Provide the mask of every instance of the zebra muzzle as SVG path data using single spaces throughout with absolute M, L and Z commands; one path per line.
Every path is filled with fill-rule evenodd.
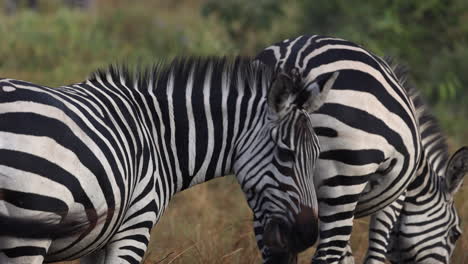
M 314 245 L 318 238 L 318 228 L 319 224 L 317 211 L 312 208 L 301 205 L 301 210 L 299 214 L 295 215 L 293 223 L 289 223 L 284 220 L 285 219 L 273 217 L 267 220 L 265 227 L 264 225 L 263 242 L 272 254 L 282 254 L 286 253 L 291 254 L 295 254 L 301 252 Z
M 264 229 L 263 237 L 264 243 L 272 252 L 276 253 L 287 252 L 289 248 L 289 235 L 290 231 L 289 230 L 288 225 L 281 220 L 275 219 L 270 219 L 267 223 Z
M 300 213 L 295 216 L 295 222 L 293 226 L 292 233 L 291 246 L 291 251 L 297 253 L 305 250 L 310 247 L 314 245 L 318 239 L 319 227 L 319 222 L 318 213 L 316 208 L 312 208 L 301 204 L 300 207 Z

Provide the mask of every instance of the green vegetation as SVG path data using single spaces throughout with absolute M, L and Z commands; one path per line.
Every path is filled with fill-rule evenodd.
M 234 39 L 238 49 L 259 50 L 267 44 L 286 38 L 306 34 L 319 34 L 335 36 L 356 42 L 378 55 L 390 55 L 399 62 L 410 67 L 412 76 L 417 86 L 423 92 L 455 144 L 467 144 L 468 128 L 467 118 L 468 114 L 468 93 L 465 87 L 468 82 L 468 29 L 468 2 L 464 0 L 453 0 L 447 1 L 433 0 L 429 1 L 383 0 L 369 1 L 361 0 L 353 1 L 352 6 L 348 1 L 336 0 L 298 0 L 294 1 L 264 0 L 258 2 L 266 8 L 261 9 L 248 6 L 251 1 L 245 0 L 226 0 L 222 2 L 214 0 L 208 0 L 207 6 L 210 14 L 214 13 L 226 26 Z M 242 47 L 242 42 L 248 46 Z
M 356 42 L 379 55 L 389 54 L 410 67 L 416 84 L 423 92 L 437 115 L 453 149 L 468 143 L 468 93 L 465 87 L 468 81 L 468 0 L 393 1 L 387 0 L 364 1 L 322 0 L 298 0 L 294 1 L 264 0 L 255 1 L 247 0 L 138 0 L 96 0 L 97 4 L 89 13 L 63 8 L 63 0 L 41 1 L 39 13 L 21 9 L 15 16 L 0 15 L 0 76 L 21 79 L 52 86 L 82 81 L 95 69 L 114 63 L 146 64 L 180 55 L 254 55 L 263 48 L 278 41 L 303 34 L 323 34 L 336 36 Z M 172 252 L 162 263 L 223 263 L 259 263 L 259 257 L 251 231 L 250 213 L 242 199 L 242 195 L 232 179 L 223 179 L 201 186 L 177 196 L 155 231 L 155 245 L 151 244 L 147 263 L 156 263 Z M 357 219 L 353 245 L 358 261 L 363 257 L 366 244 L 366 221 Z M 464 234 L 452 263 L 468 263 L 468 237 Z M 458 206 L 464 222 L 468 224 L 468 203 L 462 199 L 468 196 L 466 187 L 459 196 Z M 310 250 L 300 257 L 306 264 L 314 250 Z M 226 184 L 229 188 L 230 197 L 226 198 Z
M 190 7 L 173 10 L 169 7 L 147 1 L 147 5 L 132 6 L 122 1 L 113 1 L 114 8 L 110 8 L 110 1 L 103 1 L 102 6 L 98 6 L 96 12 L 86 13 L 60 8 L 58 3 L 39 13 L 25 11 L 10 17 L 0 16 L 0 32 L 2 36 L 0 48 L 0 75 L 24 79 L 53 86 L 82 80 L 95 69 L 113 63 L 122 62 L 150 64 L 154 61 L 185 54 L 210 55 L 234 52 L 225 33 L 217 27 L 212 19 L 203 19 L 196 15 L 191 15 Z
M 53 86 L 80 81 L 96 68 L 119 62 L 150 64 L 156 60 L 166 59 L 179 55 L 229 55 L 238 54 L 253 55 L 268 45 L 286 38 L 304 34 L 323 34 L 336 36 L 351 40 L 362 45 L 379 55 L 389 54 L 410 67 L 416 84 L 425 94 L 454 144 L 467 143 L 468 122 L 463 122 L 468 114 L 468 94 L 464 86 L 468 81 L 468 22 L 468 2 L 464 0 L 434 1 L 377 0 L 372 2 L 361 0 L 355 1 L 351 7 L 348 2 L 337 0 L 295 1 L 263 0 L 254 2 L 247 0 L 213 0 L 141 1 L 136 5 L 130 0 L 98 0 L 94 9 L 89 12 L 82 12 L 63 8 L 62 0 L 44 1 L 38 13 L 24 10 L 13 16 L 0 15 L 0 74 Z
M 465 87 L 468 83 L 468 52 L 466 48 L 468 44 L 468 2 L 464 0 L 441 1 L 437 0 L 426 1 L 386 0 L 367 1 L 361 0 L 353 1 L 353 9 L 347 1 L 332 0 L 321 0 L 313 1 L 301 0 L 299 4 L 301 10 L 306 10 L 308 15 L 299 17 L 300 31 L 310 31 L 329 35 L 333 35 L 352 40 L 366 47 L 379 55 L 387 54 L 393 56 L 403 63 L 409 66 L 416 85 L 423 91 L 429 101 L 433 106 L 443 126 L 456 144 L 467 144 L 468 126 L 467 118 L 468 114 L 468 93 Z

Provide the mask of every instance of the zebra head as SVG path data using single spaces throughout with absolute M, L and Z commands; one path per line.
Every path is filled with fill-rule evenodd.
M 316 242 L 318 235 L 318 212 L 317 199 L 313 179 L 314 164 L 320 152 L 318 137 L 315 135 L 309 114 L 320 107 L 328 91 L 332 86 L 338 76 L 338 72 L 328 74 L 319 80 L 308 85 L 302 84 L 297 71 L 293 69 L 290 73 L 278 73 L 269 88 L 266 102 L 267 108 L 264 117 L 265 121 L 243 141 L 242 147 L 238 149 L 234 166 L 234 170 L 245 193 L 249 205 L 253 211 L 256 224 L 256 233 L 262 235 L 260 247 L 264 247 L 273 252 L 299 252 L 311 246 Z
M 454 250 L 456 242 L 461 235 L 462 231 L 460 218 L 454 204 L 454 196 L 462 184 L 464 175 L 468 172 L 468 147 L 463 147 L 453 154 L 448 163 L 445 172 L 445 177 L 435 177 L 438 181 L 435 187 L 439 190 L 438 195 L 426 189 L 427 195 L 422 195 L 413 201 L 406 203 L 402 213 L 403 216 L 397 230 L 391 234 L 392 248 L 389 249 L 389 259 L 394 263 L 450 263 L 450 258 Z

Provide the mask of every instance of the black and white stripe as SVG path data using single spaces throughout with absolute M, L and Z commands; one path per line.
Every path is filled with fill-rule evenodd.
M 293 247 L 301 233 L 308 244 L 313 244 L 317 238 L 317 230 L 307 227 L 317 219 L 316 198 L 312 178 L 313 164 L 320 150 L 308 114 L 319 106 L 321 97 L 297 86 L 292 77 L 284 74 L 276 75 L 266 67 L 252 65 L 249 60 L 241 59 L 231 60 L 211 58 L 207 59 L 180 59 L 167 66 L 158 66 L 133 76 L 125 69 L 114 67 L 94 73 L 86 82 L 55 88 L 51 88 L 13 79 L 0 79 L 0 263 L 40 263 L 81 258 L 81 263 L 140 263 L 146 250 L 151 230 L 175 193 L 216 177 L 235 173 L 246 194 L 256 218 L 265 225 L 273 245 Z M 311 85 L 325 91 L 330 88 L 336 78 L 335 74 L 328 79 Z
M 415 104 L 425 158 L 417 178 L 409 187 L 408 191 L 395 202 L 386 208 L 372 216 L 369 237 L 369 247 L 365 263 L 385 263 L 386 258 L 395 263 L 450 263 L 450 258 L 458 238 L 461 234 L 460 220 L 453 203 L 453 195 L 463 175 L 468 169 L 468 150 L 465 146 L 453 155 L 449 163 L 449 153 L 446 141 L 436 120 L 430 113 L 420 96 L 419 92 L 414 86 L 407 84 L 407 71 L 402 67 L 389 61 L 390 65 Z
M 389 65 L 383 60 L 357 45 L 346 40 L 314 35 L 289 39 L 268 47 L 257 56 L 258 61 L 288 71 L 295 69 L 301 73 L 301 78 L 304 86 L 325 74 L 339 70 L 340 74 L 321 107 L 310 116 L 321 144 L 321 153 L 316 165 L 314 179 L 319 203 L 320 237 L 313 263 L 339 263 L 346 254 L 354 217 L 360 217 L 372 214 L 386 207 L 402 195 L 417 176 L 417 171 L 423 164 L 424 157 L 419 130 L 415 104 L 400 83 Z M 255 228 L 257 239 L 267 262 L 275 263 L 276 255 L 262 245 L 262 228 L 260 224 Z

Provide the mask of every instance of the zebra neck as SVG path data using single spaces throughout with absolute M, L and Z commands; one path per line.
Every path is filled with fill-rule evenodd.
M 149 89 L 150 95 L 155 103 L 155 117 L 156 131 L 155 135 L 156 141 L 161 142 L 159 150 L 163 157 L 161 161 L 166 164 L 166 170 L 164 174 L 167 182 L 173 183 L 172 193 L 177 192 L 220 176 L 228 175 L 233 173 L 233 162 L 239 142 L 243 142 L 259 127 L 263 124 L 266 111 L 266 88 L 253 87 L 262 82 L 240 82 L 241 78 L 233 74 L 232 78 L 226 78 L 215 71 L 207 74 L 203 81 L 193 76 L 185 77 L 186 83 L 179 82 L 184 79 L 177 76 L 171 76 L 163 83 L 158 83 L 154 90 Z

